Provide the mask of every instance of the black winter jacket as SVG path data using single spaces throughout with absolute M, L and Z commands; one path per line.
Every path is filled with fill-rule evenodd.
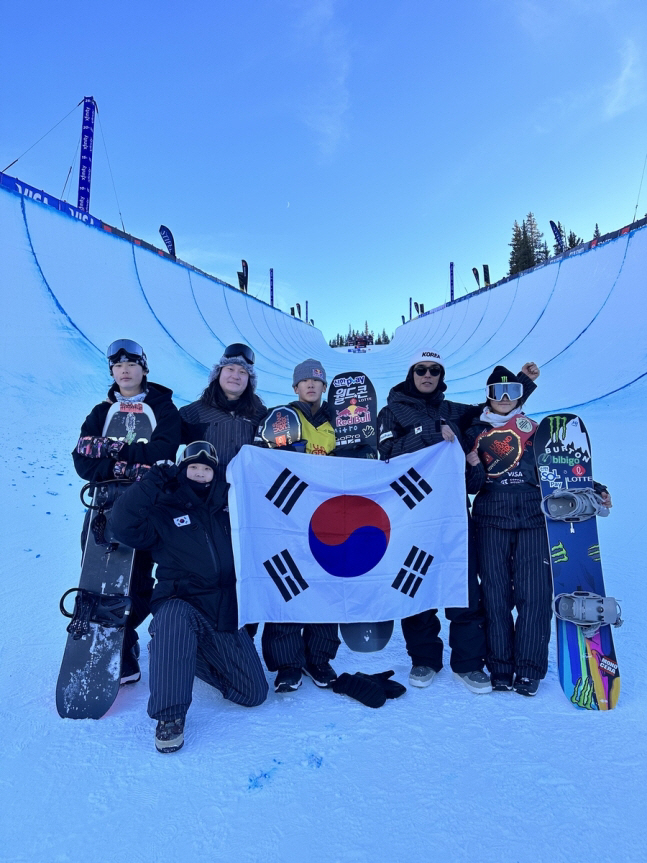
M 177 450 L 180 443 L 180 429 L 181 423 L 178 411 L 172 401 L 172 391 L 159 384 L 148 382 L 146 396 L 144 402 L 149 405 L 155 415 L 156 425 L 149 442 L 145 444 L 137 442 L 124 445 L 117 457 L 92 458 L 78 453 L 74 450 L 72 454 L 76 471 L 85 481 L 100 481 L 114 478 L 113 470 L 117 460 L 126 461 L 129 465 L 136 464 L 153 465 L 156 461 L 166 459 L 175 461 Z M 117 400 L 114 394 L 118 387 L 114 383 L 108 392 L 106 400 L 96 405 L 86 418 L 81 428 L 80 437 L 93 436 L 102 436 L 105 422 L 109 409 Z
M 223 631 L 237 631 L 236 583 L 228 513 L 226 511 L 228 485 L 214 480 L 207 501 L 201 500 L 191 489 L 184 472 L 175 467 L 154 466 L 140 482 L 135 483 L 118 498 L 112 509 L 111 526 L 116 539 L 136 549 L 148 549 L 157 565 L 155 586 L 151 605 L 153 612 L 165 600 L 177 597 L 188 602 L 208 617 L 217 629 Z
M 466 430 L 481 413 L 482 407 L 453 402 L 445 399 L 444 392 L 438 390 L 429 400 L 409 394 L 407 385 L 405 380 L 391 389 L 385 406 L 378 415 L 378 450 L 382 459 L 389 459 L 405 453 L 411 453 L 443 441 L 441 425 L 446 424 L 452 429 L 465 449 L 463 437 Z M 518 376 L 524 387 L 524 400 L 535 388 L 535 384 L 522 372 Z
M 478 527 L 494 527 L 506 530 L 531 529 L 544 527 L 545 520 L 540 508 L 541 497 L 534 455 L 534 435 L 526 441 L 523 453 L 519 462 L 515 467 L 498 477 L 488 477 L 484 465 L 467 466 L 466 477 L 468 494 L 476 494 L 472 507 L 472 519 Z M 465 434 L 466 451 L 473 449 L 476 439 L 481 432 L 493 428 L 490 424 L 482 421 L 478 417 Z
M 461 438 L 464 430 L 471 422 L 475 414 L 475 407 L 446 400 L 443 392 L 438 392 L 435 398 L 427 400 L 410 395 L 405 391 L 406 383 L 402 382 L 391 389 L 387 401 L 387 406 L 380 411 L 378 417 L 378 450 L 381 458 L 385 460 L 406 453 L 411 453 L 432 445 L 442 442 L 441 425 L 446 423 Z
M 205 405 L 199 400 L 181 408 L 179 412 L 182 422 L 182 442 L 187 444 L 197 440 L 205 440 L 213 444 L 217 452 L 219 464 L 215 472 L 215 480 L 226 482 L 226 467 L 243 445 L 253 443 L 257 427 L 268 411 L 258 398 L 258 414 L 250 418 L 241 415 L 235 411 L 227 411 L 219 407 Z

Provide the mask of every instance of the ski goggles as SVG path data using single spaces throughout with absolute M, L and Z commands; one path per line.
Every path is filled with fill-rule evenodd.
M 123 353 L 145 360 L 145 354 L 143 348 L 137 343 L 131 340 L 125 339 L 121 339 L 115 341 L 110 344 L 106 352 L 106 357 L 111 360 L 119 356 Z
M 523 385 L 519 382 L 510 382 L 506 383 L 496 383 L 488 384 L 486 388 L 487 398 L 498 402 L 505 396 L 510 400 L 516 400 L 521 398 L 523 394 Z
M 223 354 L 224 358 L 242 357 L 249 365 L 254 365 L 255 359 L 255 355 L 249 346 L 242 343 L 235 343 L 226 347 Z
M 417 376 L 424 377 L 428 372 L 433 377 L 437 377 L 441 375 L 443 370 L 441 366 L 434 366 L 416 365 L 413 370 Z
M 202 456 L 208 462 L 218 465 L 218 457 L 215 447 L 210 443 L 206 441 L 195 441 L 186 445 L 182 453 L 178 456 L 176 464 L 179 466 L 184 462 L 195 459 Z

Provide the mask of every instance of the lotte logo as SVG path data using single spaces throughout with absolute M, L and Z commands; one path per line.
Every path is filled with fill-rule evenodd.
M 583 476 L 586 472 L 586 471 L 585 467 L 579 464 L 576 464 L 572 469 L 573 474 L 574 474 L 579 477 Z

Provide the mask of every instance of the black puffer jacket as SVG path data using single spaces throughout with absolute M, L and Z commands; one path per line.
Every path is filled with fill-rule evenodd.
M 184 599 L 207 616 L 219 631 L 233 631 L 237 629 L 236 583 L 227 504 L 227 484 L 214 480 L 207 499 L 203 501 L 192 490 L 184 472 L 175 467 L 154 466 L 140 482 L 135 483 L 120 496 L 112 509 L 111 524 L 114 535 L 120 541 L 134 548 L 150 550 L 153 559 L 158 564 L 152 602 L 153 614 L 160 603 L 171 598 Z
M 219 406 L 208 406 L 199 400 L 181 408 L 179 412 L 182 422 L 182 443 L 190 443 L 196 440 L 205 440 L 213 444 L 217 452 L 219 464 L 214 478 L 225 483 L 227 466 L 243 445 L 252 443 L 258 426 L 268 411 L 260 400 L 255 396 L 257 412 L 253 417 L 242 416 L 237 410 L 229 411 Z
M 134 443 L 124 445 L 117 457 L 92 458 L 78 453 L 74 450 L 72 454 L 76 471 L 85 481 L 100 481 L 114 478 L 113 472 L 116 461 L 126 461 L 129 465 L 138 464 L 153 465 L 156 461 L 166 459 L 174 461 L 180 442 L 181 420 L 177 409 L 172 401 L 172 391 L 159 384 L 148 382 L 145 403 L 150 406 L 155 416 L 156 426 L 148 443 Z M 117 385 L 113 384 L 107 395 L 107 399 L 96 405 L 86 418 L 81 428 L 80 437 L 93 436 L 102 436 L 105 422 L 109 409 L 117 400 L 115 396 Z

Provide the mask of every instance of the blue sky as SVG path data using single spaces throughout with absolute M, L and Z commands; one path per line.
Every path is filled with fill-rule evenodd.
M 451 4 L 419 0 L 221 0 L 184 3 L 114 3 L 13 4 L 3 12 L 4 47 L 0 56 L 0 170 L 21 153 L 88 94 L 97 100 L 120 207 L 127 231 L 162 246 L 157 229 L 164 222 L 174 231 L 179 256 L 233 284 L 243 256 L 250 266 L 250 292 L 269 301 L 269 268 L 274 267 L 276 304 L 286 310 L 299 300 L 328 338 L 352 324 L 392 332 L 408 311 L 409 296 L 431 308 L 449 298 L 449 261 L 456 262 L 456 295 L 476 287 L 470 269 L 488 262 L 493 281 L 506 275 L 512 224 L 532 210 L 552 247 L 549 218 L 589 239 L 597 222 L 604 234 L 632 221 L 647 149 L 646 96 L 647 4 L 633 0 L 466 0 Z M 80 131 L 80 108 L 8 172 L 60 197 Z M 120 222 L 101 137 L 96 135 L 91 212 L 113 225 Z M 640 197 L 638 217 L 647 212 L 647 180 Z

